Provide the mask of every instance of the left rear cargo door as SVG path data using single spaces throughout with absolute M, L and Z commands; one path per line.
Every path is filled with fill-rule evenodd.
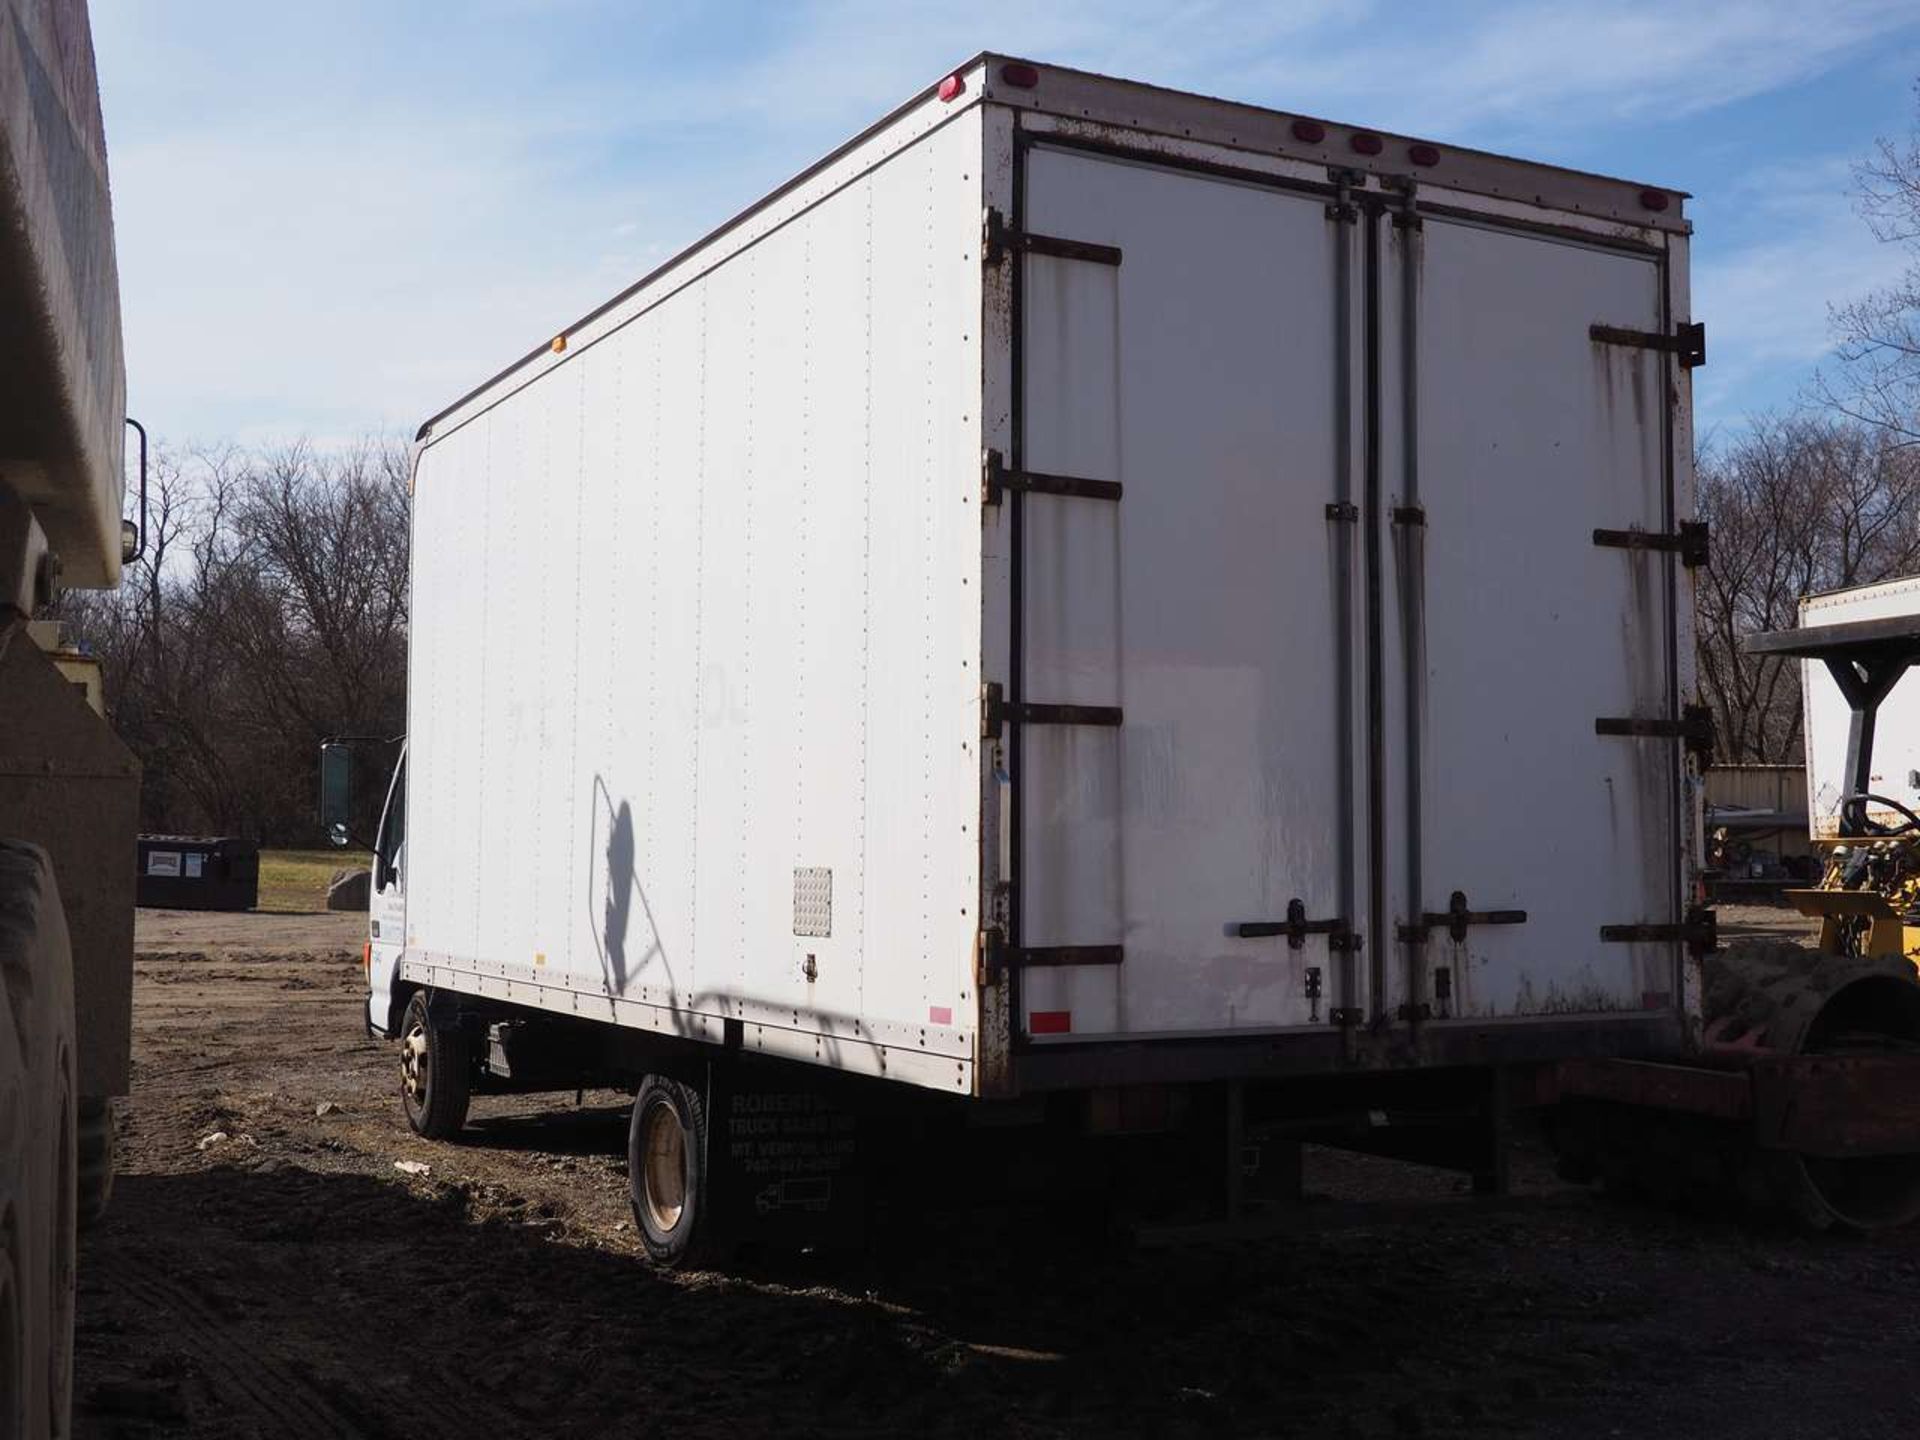
M 1350 694 L 1353 524 L 1334 508 L 1352 435 L 1340 360 L 1352 353 L 1338 267 L 1352 263 L 1352 227 L 1329 217 L 1326 195 L 1036 143 L 1023 154 L 1020 229 L 1086 245 L 1028 248 L 1016 293 L 1018 445 L 1010 464 L 1041 479 L 1017 497 L 1014 639 L 1014 749 L 1016 990 L 1024 1032 L 1044 1044 L 1111 1036 L 1327 1027 L 1338 1007 L 1364 1008 L 1364 967 L 1343 964 L 1357 878 L 1350 860 L 1354 787 Z M 1270 928 L 1291 913 L 1314 928 L 1293 941 Z

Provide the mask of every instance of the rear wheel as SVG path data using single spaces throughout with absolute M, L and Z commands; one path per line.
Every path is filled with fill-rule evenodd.
M 426 992 L 418 991 L 409 1000 L 401 1027 L 401 1063 L 402 1097 L 409 1125 L 417 1134 L 430 1139 L 452 1139 L 464 1126 L 471 1098 L 472 1052 L 471 1038 L 463 1029 L 436 1021 Z
M 705 1107 L 698 1093 L 683 1083 L 651 1074 L 643 1080 L 635 1098 L 630 1125 L 629 1150 L 630 1201 L 638 1233 L 650 1259 L 668 1268 L 714 1259 L 713 1223 L 709 1212 L 706 1155 L 707 1135 Z

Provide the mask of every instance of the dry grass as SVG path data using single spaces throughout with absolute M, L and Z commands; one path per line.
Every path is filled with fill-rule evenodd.
M 259 897 L 256 909 L 264 911 L 297 912 L 325 910 L 328 886 L 334 874 L 341 869 L 370 866 L 372 857 L 366 851 L 351 849 L 318 849 L 314 850 L 263 850 L 260 859 Z

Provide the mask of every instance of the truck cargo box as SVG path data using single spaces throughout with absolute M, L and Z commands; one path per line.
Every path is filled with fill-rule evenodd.
M 1698 1010 L 1689 912 L 1697 834 L 1689 566 L 1696 561 L 1688 367 L 1698 361 L 1681 194 L 989 55 L 973 62 L 428 422 L 416 453 L 405 846 L 374 964 L 372 1023 L 391 1030 L 396 998 L 421 984 L 961 1093 L 991 1095 L 1100 1083 L 1675 1051 Z

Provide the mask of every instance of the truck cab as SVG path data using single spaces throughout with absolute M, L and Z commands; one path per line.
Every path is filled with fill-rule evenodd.
M 391 1039 L 397 1030 L 398 1004 L 405 1004 L 397 983 L 406 934 L 405 875 L 406 781 L 406 753 L 403 747 L 392 776 L 375 838 L 370 891 L 366 960 L 368 981 L 367 1020 L 369 1032 Z

